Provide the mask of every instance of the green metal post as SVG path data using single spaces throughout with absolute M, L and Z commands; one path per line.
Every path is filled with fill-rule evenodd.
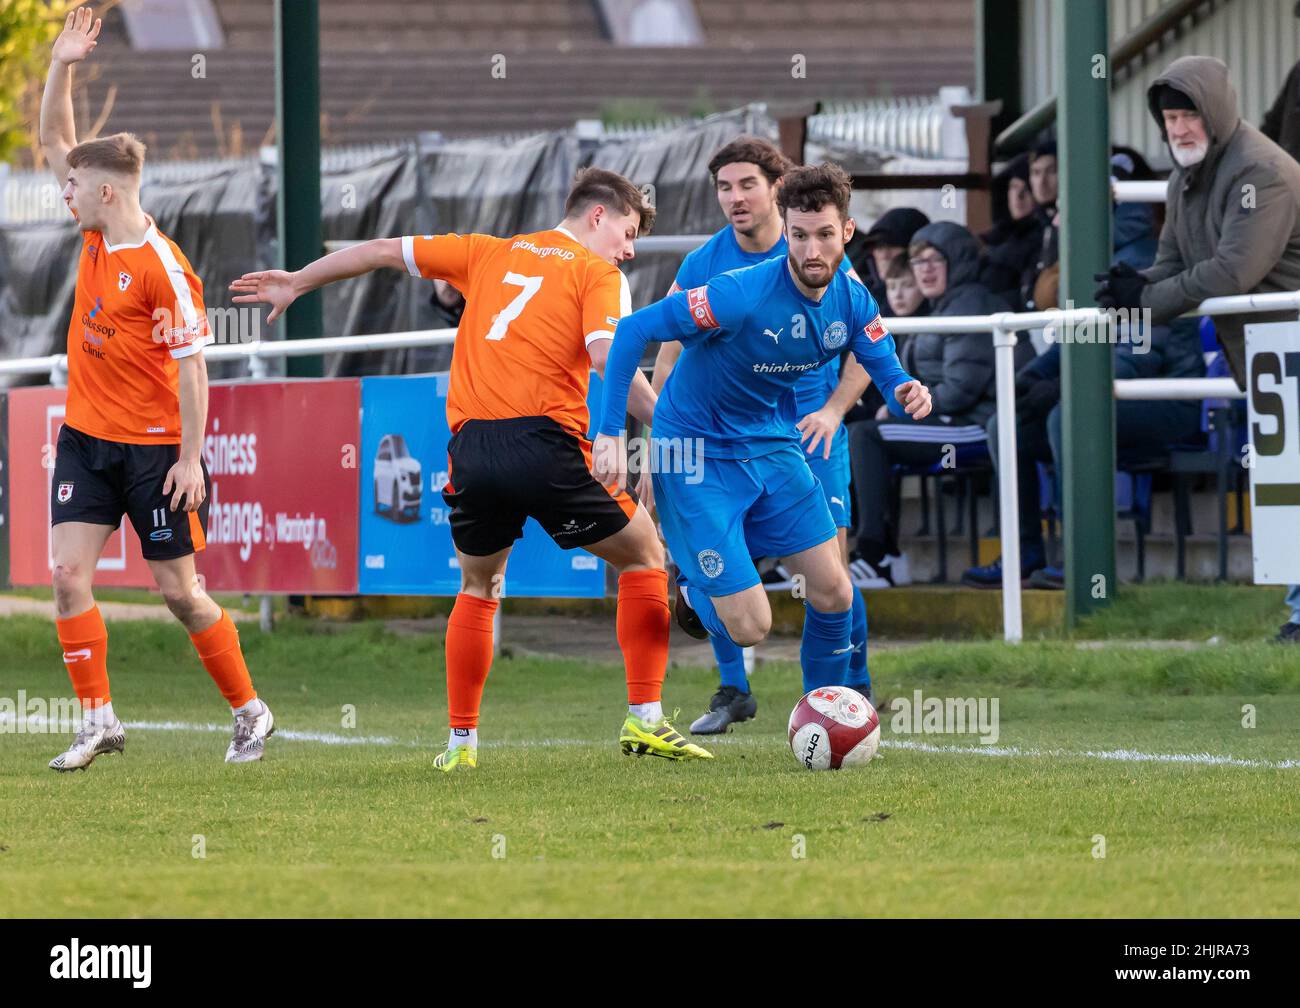
M 1107 3 L 1054 0 L 1055 48 L 1057 55 L 1059 202 L 1062 212 L 1060 256 L 1061 304 L 1081 307 L 1094 306 L 1095 274 L 1107 270 L 1111 256 L 1111 202 L 1109 180 L 1109 73 Z M 1092 327 L 1093 343 L 1085 326 L 1063 326 L 1062 367 L 1063 476 L 1067 627 L 1074 626 L 1079 617 L 1110 603 L 1116 588 L 1115 544 L 1113 351 L 1107 327 Z
M 278 129 L 278 185 L 277 214 L 280 269 L 296 270 L 322 255 L 320 191 L 320 141 L 319 24 L 317 0 L 276 0 L 276 105 Z M 318 290 L 298 299 L 284 316 L 285 337 L 289 339 L 315 338 L 323 334 L 322 296 Z M 287 358 L 287 374 L 295 377 L 313 377 L 322 375 L 322 362 L 319 356 Z

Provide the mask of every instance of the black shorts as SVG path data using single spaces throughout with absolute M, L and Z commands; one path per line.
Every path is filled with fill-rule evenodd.
M 632 490 L 612 493 L 595 479 L 591 470 L 591 442 L 573 436 L 548 417 L 525 417 L 508 419 L 466 421 L 448 444 L 449 478 L 442 497 L 451 508 L 450 523 L 454 544 L 463 554 L 485 557 L 508 547 L 521 537 L 527 517 L 535 518 L 561 548 L 585 547 L 615 534 L 628 524 L 638 505 Z
M 58 437 L 51 493 L 51 523 L 80 522 L 118 527 L 124 514 L 128 516 L 141 542 L 145 560 L 168 560 L 190 555 L 204 548 L 211 482 L 206 466 L 201 460 L 205 483 L 205 499 L 196 512 L 184 511 L 184 501 L 174 512 L 170 508 L 170 498 L 162 493 L 166 475 L 179 457 L 179 445 L 142 445 L 113 442 L 89 436 L 64 424 Z

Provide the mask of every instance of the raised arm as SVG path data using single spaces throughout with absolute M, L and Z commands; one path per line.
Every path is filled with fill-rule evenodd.
M 43 94 L 40 112 L 39 135 L 43 158 L 61 182 L 66 181 L 68 152 L 77 144 L 74 114 L 71 93 L 72 65 L 83 60 L 95 49 L 102 22 L 94 17 L 89 8 L 80 8 L 67 15 L 64 29 L 56 39 L 52 51 L 51 64 Z
M 235 303 L 270 303 L 273 307 L 266 321 L 273 322 L 300 296 L 333 282 L 357 276 L 383 268 L 406 270 L 401 238 L 386 238 L 367 241 L 329 254 L 294 272 L 267 270 L 247 273 L 230 283 L 230 290 L 236 294 L 232 299 Z

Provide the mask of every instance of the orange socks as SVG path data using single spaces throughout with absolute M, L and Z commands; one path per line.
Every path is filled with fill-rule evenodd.
M 664 569 L 623 572 L 620 576 L 616 616 L 616 635 L 625 660 L 629 705 L 660 702 L 669 649 L 669 610 L 667 600 L 667 574 Z
M 500 602 L 495 599 L 484 599 L 462 592 L 457 597 L 447 623 L 445 647 L 446 657 L 449 724 L 451 728 L 476 729 L 478 721 L 482 694 L 493 656 L 493 620 Z
M 106 662 L 108 634 L 98 606 L 93 604 L 90 609 L 76 616 L 56 620 L 57 635 L 63 650 L 63 657 L 76 695 L 85 711 L 110 702 L 109 684 Z
M 190 636 L 196 650 L 204 666 L 232 708 L 238 708 L 250 702 L 256 695 L 242 652 L 236 627 L 229 615 L 223 609 L 219 620 L 210 627 Z

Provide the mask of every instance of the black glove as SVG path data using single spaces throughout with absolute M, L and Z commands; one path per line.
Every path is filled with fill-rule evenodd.
M 1111 267 L 1108 272 L 1093 275 L 1099 283 L 1094 295 L 1099 307 L 1106 309 L 1136 309 L 1141 307 L 1141 293 L 1149 281 L 1128 263 L 1120 263 Z

